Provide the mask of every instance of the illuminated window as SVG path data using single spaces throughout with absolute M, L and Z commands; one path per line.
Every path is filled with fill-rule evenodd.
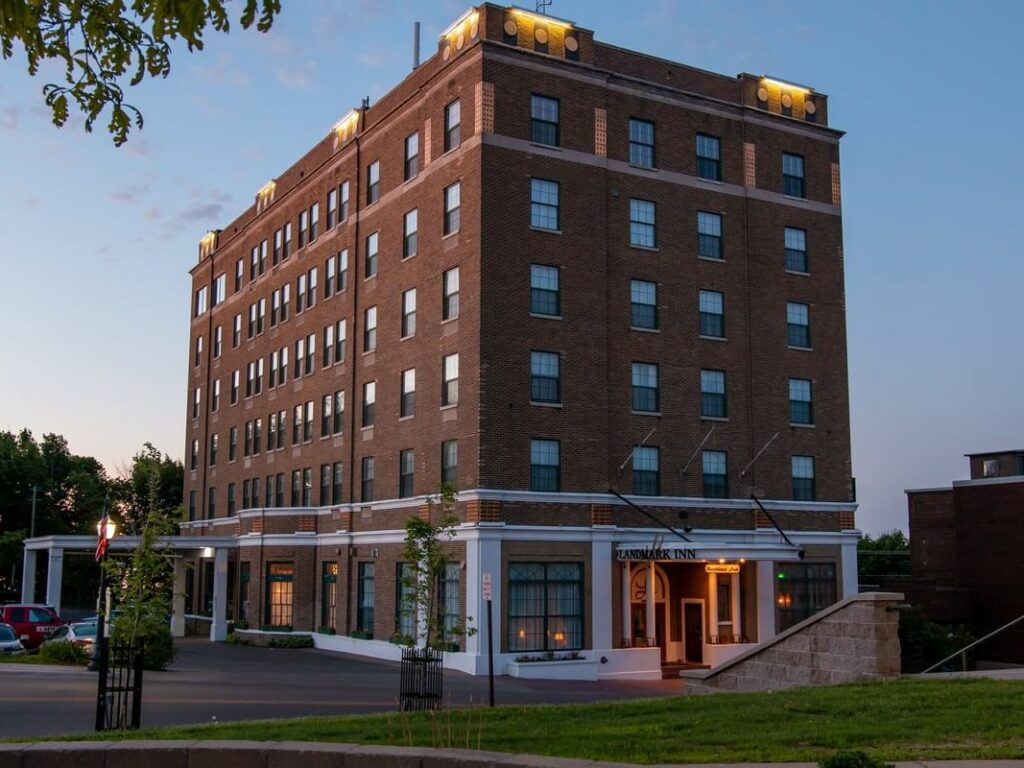
M 559 103 L 558 99 L 532 94 L 531 99 L 531 141 L 540 144 L 559 146 Z
M 651 248 L 655 248 L 657 243 L 656 232 L 656 204 L 651 201 L 636 199 L 630 199 L 630 245 Z
M 269 626 L 282 627 L 292 627 L 292 613 L 294 566 L 290 563 L 267 563 L 267 597 L 266 622 Z
M 834 603 L 837 599 L 836 568 L 834 563 L 820 563 L 793 562 L 776 564 L 776 581 L 778 590 L 776 598 L 779 611 L 779 631 L 785 630 Z
M 509 652 L 561 651 L 583 648 L 583 565 L 579 563 L 513 563 L 508 564 L 508 648 Z

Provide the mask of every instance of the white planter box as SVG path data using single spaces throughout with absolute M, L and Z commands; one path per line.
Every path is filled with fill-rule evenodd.
M 598 660 L 580 659 L 582 660 L 565 660 L 530 662 L 519 662 L 511 661 L 507 663 L 507 672 L 509 676 L 527 679 L 594 681 L 598 679 Z

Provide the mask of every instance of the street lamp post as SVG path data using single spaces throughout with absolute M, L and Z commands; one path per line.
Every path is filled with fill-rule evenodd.
M 105 627 L 107 614 L 106 595 L 107 582 L 106 569 L 109 542 L 116 533 L 116 525 L 110 520 L 104 507 L 103 517 L 97 525 L 98 541 L 96 553 L 96 558 L 100 565 L 100 581 L 97 602 L 97 626 L 92 658 L 87 668 L 90 671 L 99 671 L 101 656 L 105 633 Z

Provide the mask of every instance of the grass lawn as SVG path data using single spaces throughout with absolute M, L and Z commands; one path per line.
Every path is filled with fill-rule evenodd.
M 465 748 L 642 763 L 780 761 L 816 761 L 841 749 L 857 749 L 887 760 L 990 758 L 1024 758 L 1024 681 L 970 680 L 927 680 L 910 679 L 754 694 L 725 694 L 573 705 L 463 709 L 434 713 L 308 718 L 151 729 L 121 736 L 134 739 L 204 739 L 318 741 Z

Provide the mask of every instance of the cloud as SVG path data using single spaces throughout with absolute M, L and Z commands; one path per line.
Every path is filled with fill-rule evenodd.
M 0 109 L 0 130 L 7 131 L 14 131 L 20 126 L 20 117 L 21 109 L 17 106 L 9 106 Z
M 122 151 L 133 157 L 145 157 L 154 154 L 160 147 L 150 142 L 130 135 L 128 141 Z
M 303 64 L 296 66 L 281 66 L 277 68 L 275 73 L 278 81 L 287 87 L 299 90 L 303 90 L 307 89 L 312 85 L 314 77 L 315 67 L 314 62 L 308 61 Z
M 250 78 L 246 72 L 234 66 L 231 55 L 223 52 L 217 59 L 209 64 L 205 63 L 196 66 L 191 69 L 201 80 L 223 86 L 246 87 L 250 84 Z
M 116 202 L 131 204 L 138 202 L 139 198 L 149 192 L 149 185 L 143 185 L 129 184 L 116 189 L 110 193 L 109 198 Z
M 230 193 L 214 189 L 204 189 L 196 185 L 192 185 L 189 191 L 190 198 L 222 203 L 228 202 L 233 198 Z
M 145 215 L 148 221 L 159 221 L 162 217 L 162 213 L 159 207 L 155 206 L 148 209 Z
M 192 233 L 196 233 L 215 225 L 223 219 L 225 207 L 222 203 L 210 202 L 205 202 L 188 207 L 176 213 L 171 219 L 167 220 L 163 228 L 163 239 L 170 239 L 182 234 L 182 230 Z

